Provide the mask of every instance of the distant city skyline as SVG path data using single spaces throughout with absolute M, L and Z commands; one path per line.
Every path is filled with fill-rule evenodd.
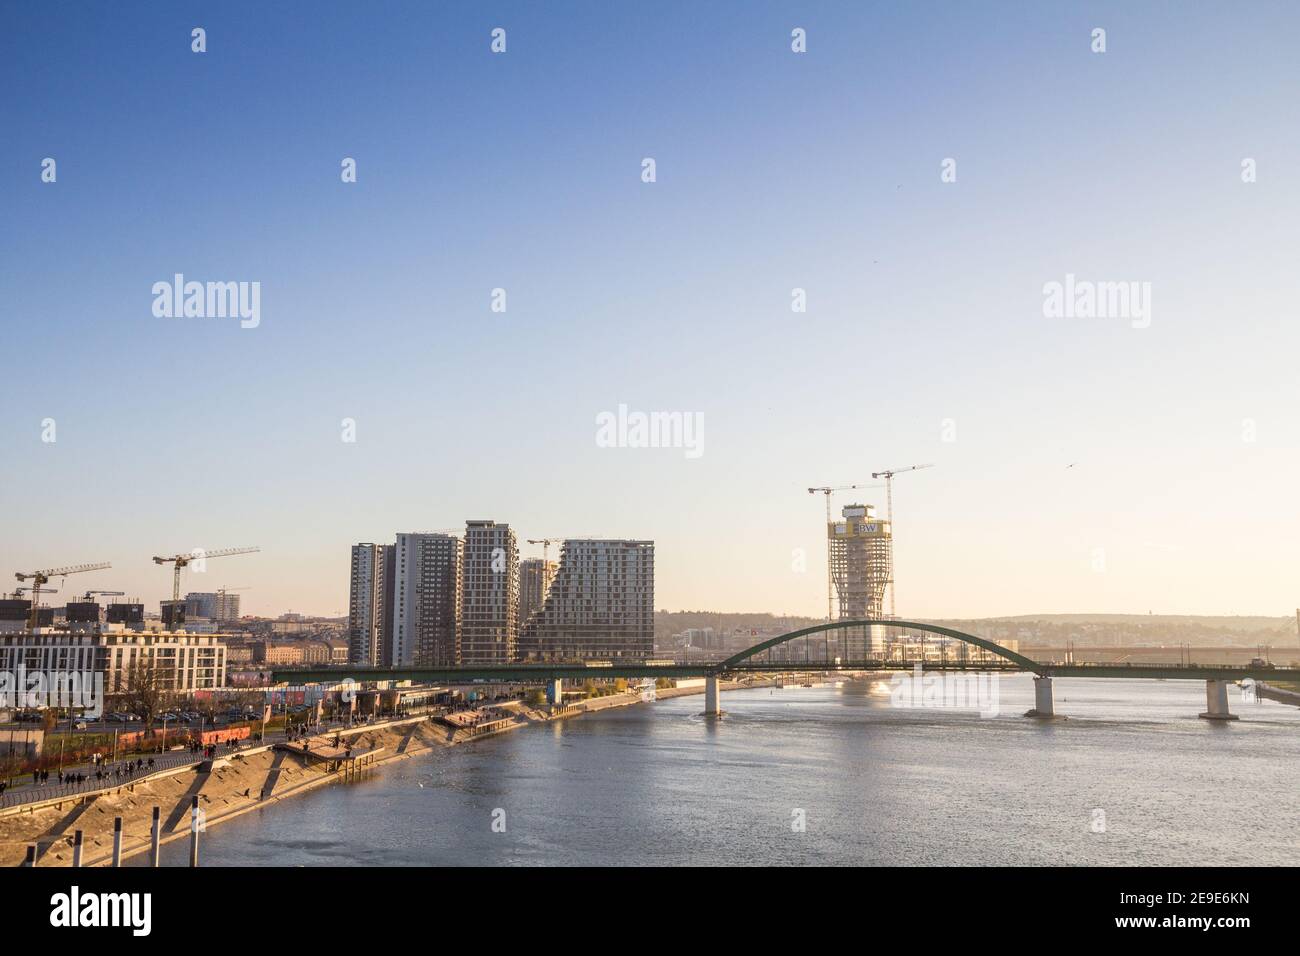
M 812 5 L 584 4 L 558 17 L 539 5 L 448 6 L 399 1 L 308 18 L 289 6 L 150 7 L 145 17 L 98 5 L 8 5 L 0 15 L 0 66 L 8 95 L 0 174 L 3 311 L 11 349 L 1 421 L 0 575 L 99 560 L 114 568 L 67 580 L 52 604 L 90 588 L 122 590 L 156 612 L 172 576 L 150 556 L 257 543 L 263 550 L 184 572 L 181 594 L 239 586 L 243 614 L 347 614 L 350 546 L 488 516 L 517 530 L 522 557 L 542 557 L 529 536 L 654 540 L 657 608 L 825 615 L 824 501 L 808 487 L 873 483 L 871 473 L 925 461 L 936 467 L 896 479 L 894 540 L 899 616 L 938 619 L 1067 612 L 1289 615 L 1294 611 L 1300 441 L 1294 226 L 1300 213 L 1300 129 L 1293 121 L 1300 8 L 1281 2 L 1218 8 L 1183 5 Z M 154 307 L 174 278 L 232 284 L 225 318 Z M 832 501 L 885 507 L 882 490 Z M 495 27 L 508 30 L 507 52 L 489 49 Z M 206 52 L 190 49 L 195 26 L 206 29 Z

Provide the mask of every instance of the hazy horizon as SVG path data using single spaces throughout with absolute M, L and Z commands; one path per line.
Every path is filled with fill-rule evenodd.
M 561 536 L 654 539 L 656 608 L 742 608 L 825 616 L 824 499 L 807 488 L 872 483 L 872 471 L 933 463 L 894 482 L 899 616 L 930 619 L 1089 612 L 1287 617 L 1296 608 L 1294 476 L 1300 474 L 1294 233 L 1300 202 L 1295 5 L 1210 9 L 1177 4 L 971 5 L 575 4 L 560 18 L 530 3 L 445 7 L 411 2 L 302 11 L 243 3 L 9 6 L 0 11 L 0 70 L 8 136 L 0 154 L 0 287 L 12 357 L 0 424 L 5 457 L 0 574 L 108 560 L 113 570 L 70 577 L 53 603 L 88 589 L 126 590 L 155 610 L 173 578 L 151 555 L 259 544 L 261 554 L 218 559 L 182 580 L 182 593 L 240 586 L 244 613 L 346 613 L 350 545 L 482 518 L 511 523 L 521 539 Z M 260 282 L 259 321 L 155 315 L 155 283 Z M 607 447 L 599 428 L 618 411 L 683 413 L 699 432 L 679 447 Z M 1119 318 L 1051 314 L 1049 286 L 1140 283 L 1150 292 Z M 508 30 L 507 52 L 489 49 L 496 27 Z M 206 52 L 191 51 L 191 30 L 206 29 Z M 806 30 L 807 53 L 791 50 L 793 29 Z M 57 181 L 42 182 L 43 159 L 57 160 Z M 883 490 L 863 492 L 883 512 Z

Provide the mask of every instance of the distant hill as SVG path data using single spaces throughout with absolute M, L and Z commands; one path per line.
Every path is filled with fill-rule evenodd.
M 1027 624 L 1035 622 L 1062 625 L 1117 625 L 1188 626 L 1245 632 L 1287 630 L 1295 633 L 1296 623 L 1294 616 L 1237 616 L 1083 613 L 1065 614 L 1033 614 L 971 618 L 927 618 L 921 619 L 933 623 L 975 622 L 986 624 Z M 657 629 L 661 623 L 677 632 L 689 628 L 713 627 L 717 629 L 740 627 L 770 627 L 789 623 L 792 630 L 823 622 L 823 618 L 755 612 L 672 611 L 659 610 L 654 613 Z
M 1225 646 L 1294 649 L 1300 648 L 1295 619 L 1289 617 L 1127 614 L 1095 614 L 1051 614 L 943 621 L 949 626 L 994 639 L 1015 639 L 1025 646 L 1063 647 L 1068 643 L 1085 646 L 1184 645 L 1202 647 Z
M 822 622 L 823 618 L 777 615 L 765 613 L 687 611 L 672 611 L 660 610 L 655 612 L 655 645 L 665 646 L 672 635 L 693 628 L 712 628 L 719 633 L 728 633 L 736 628 L 760 630 L 779 627 L 783 630 L 795 630 Z
M 923 622 L 939 624 L 993 639 L 1016 639 L 1028 644 L 1064 646 L 1066 642 L 1109 645 L 1159 644 L 1205 646 L 1217 645 L 1299 647 L 1295 617 L 1077 613 L 1073 614 L 1036 614 L 980 618 L 943 619 L 923 618 Z M 690 628 L 712 628 L 720 634 L 742 629 L 790 631 L 822 623 L 823 618 L 760 613 L 659 610 L 655 614 L 655 644 L 666 648 L 671 636 Z
M 1179 615 L 1081 613 L 1077 614 L 1036 614 L 972 619 L 960 619 L 968 622 L 975 621 L 988 624 L 1027 624 L 1035 622 L 1063 625 L 1129 625 L 1163 627 L 1189 626 L 1199 628 L 1245 632 L 1259 631 L 1270 632 L 1286 629 L 1295 634 L 1296 622 L 1295 617 Z

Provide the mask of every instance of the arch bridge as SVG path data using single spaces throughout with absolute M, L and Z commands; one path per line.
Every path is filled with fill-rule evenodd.
M 928 623 L 897 620 L 862 619 L 830 622 L 786 633 L 762 642 L 732 656 L 718 665 L 720 669 L 744 669 L 745 662 L 770 649 L 811 635 L 841 630 L 864 629 L 870 627 L 885 627 L 926 632 L 950 638 L 981 649 L 1005 660 L 1021 669 L 1037 673 L 1043 669 L 1043 665 L 989 640 L 950 628 Z M 855 665 L 837 665 L 837 669 L 862 669 L 863 664 L 882 664 L 884 660 L 867 658 Z
M 1036 661 L 987 639 L 938 624 L 902 620 L 864 619 L 828 622 L 773 637 L 718 662 L 668 663 L 615 661 L 605 662 L 537 662 L 433 668 L 419 667 L 369 667 L 271 668 L 271 681 L 297 683 L 318 682 L 402 680 L 436 683 L 466 683 L 478 681 L 546 684 L 553 699 L 558 699 L 561 681 L 618 678 L 704 678 L 706 682 L 706 714 L 720 715 L 719 690 L 726 675 L 787 672 L 794 670 L 841 671 L 901 671 L 921 667 L 927 671 L 964 671 L 1027 672 L 1034 676 L 1035 706 L 1026 716 L 1053 717 L 1052 678 L 1069 677 L 1204 680 L 1207 688 L 1207 711 L 1199 716 L 1220 720 L 1237 719 L 1228 712 L 1227 685 L 1233 682 L 1272 680 L 1300 681 L 1300 668 L 1182 664 L 1060 664 Z M 919 632 L 950 638 L 983 652 L 936 660 L 913 656 L 872 655 L 865 628 L 881 628 Z M 842 648 L 852 643 L 854 629 L 861 630 L 862 659 L 853 660 L 830 654 L 830 633 L 848 631 L 837 644 Z M 774 650 L 804 640 L 802 660 L 792 654 L 775 655 Z M 821 659 L 813 657 L 813 636 L 824 636 Z

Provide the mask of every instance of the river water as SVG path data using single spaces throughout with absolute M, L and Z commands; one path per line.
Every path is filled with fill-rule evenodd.
M 1300 709 L 1269 702 L 1247 703 L 1230 688 L 1231 707 L 1242 719 L 1226 724 L 1196 719 L 1205 706 L 1203 682 L 1069 679 L 1055 681 L 1055 711 L 1067 718 L 1046 722 L 1020 716 L 1034 704 L 1031 677 L 1001 677 L 997 717 L 966 710 L 892 707 L 887 685 L 748 690 L 723 694 L 724 719 L 699 717 L 704 698 L 691 696 L 581 716 L 395 762 L 360 783 L 328 786 L 214 827 L 202 837 L 203 865 L 878 864 L 1229 864 L 1295 864 L 1300 854 Z M 186 865 L 187 841 L 163 847 L 164 865 Z

